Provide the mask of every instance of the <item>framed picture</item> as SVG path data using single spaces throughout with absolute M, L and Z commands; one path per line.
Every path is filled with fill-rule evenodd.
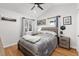
M 56 17 L 51 17 L 53 18 L 49 19 L 50 21 L 50 25 L 55 26 L 56 26 Z
M 71 16 L 65 16 L 67 17 L 63 17 L 63 24 L 66 25 L 71 25 L 72 24 L 72 20 Z
M 42 19 L 44 20 L 37 20 L 37 25 L 46 25 L 46 19 Z

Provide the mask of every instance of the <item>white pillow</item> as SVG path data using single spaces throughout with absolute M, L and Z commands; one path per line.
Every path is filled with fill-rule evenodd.
M 39 29 L 38 27 L 38 32 L 41 31 L 41 26 Z
M 39 31 L 46 34 L 47 33 L 55 35 L 57 35 L 55 32 L 51 31 Z

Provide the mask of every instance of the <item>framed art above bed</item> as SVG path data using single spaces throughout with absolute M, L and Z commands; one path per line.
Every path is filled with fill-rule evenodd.
M 50 26 L 55 27 L 57 26 L 57 20 L 56 19 L 58 18 L 54 17 L 49 17 L 51 18 L 47 18 L 47 22 L 48 21 Z
M 41 19 L 43 20 L 37 20 L 37 25 L 46 25 L 46 19 Z

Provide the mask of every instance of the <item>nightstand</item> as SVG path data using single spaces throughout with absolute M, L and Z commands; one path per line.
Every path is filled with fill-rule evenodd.
M 65 36 L 60 36 L 59 39 L 59 46 L 65 48 L 70 49 L 70 38 Z

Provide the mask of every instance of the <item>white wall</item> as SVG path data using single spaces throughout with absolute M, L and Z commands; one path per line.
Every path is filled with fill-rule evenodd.
M 75 48 L 76 46 L 76 42 L 75 31 L 75 27 L 76 13 L 76 9 L 75 5 L 69 5 L 65 4 L 67 5 L 62 5 L 52 6 L 50 9 L 46 10 L 43 11 L 39 10 L 36 9 L 36 13 L 33 11 L 29 11 L 27 12 L 26 10 L 27 14 L 25 12 L 25 16 L 28 18 L 35 19 L 37 19 L 38 16 L 38 19 L 42 19 L 54 16 L 60 15 L 61 16 L 60 21 L 62 26 L 63 18 L 65 16 L 72 16 L 72 25 L 66 25 L 66 30 L 64 32 L 65 36 L 69 36 L 71 39 L 71 47 Z M 21 22 L 21 17 L 24 16 L 24 15 L 17 13 L 16 12 L 5 9 L 1 9 L 0 7 L 0 15 L 3 16 L 9 17 L 17 19 L 17 22 L 2 21 L 0 21 L 0 35 L 2 39 L 4 47 L 8 46 L 9 45 L 17 42 L 20 38 L 19 36 L 20 36 L 21 25 L 20 27 L 21 23 L 20 20 Z
M 1 21 L 0 19 L 0 36 L 2 40 L 4 48 L 5 47 L 6 47 L 15 43 L 21 38 L 19 38 L 20 34 L 21 26 L 20 27 L 21 23 L 21 19 L 22 15 L 13 11 L 12 11 L 5 9 L 1 9 L 0 7 L 0 15 L 6 17 L 8 17 L 16 19 L 16 22 L 6 21 Z
M 64 5 L 66 4 L 62 5 L 63 4 L 59 5 L 56 5 L 50 8 L 46 13 L 47 14 L 45 14 L 38 18 L 41 19 L 54 16 L 60 15 L 61 16 L 60 21 L 62 26 L 63 24 L 63 17 L 68 16 L 72 16 L 72 25 L 64 25 L 66 26 L 66 30 L 64 30 L 64 36 L 67 36 L 71 38 L 71 46 L 72 48 L 76 48 L 77 45 L 76 44 L 77 40 L 76 42 L 76 32 L 75 27 L 76 29 L 75 25 L 76 26 L 75 22 L 76 23 L 75 19 L 76 21 L 76 12 L 77 14 L 76 5 L 74 4 L 70 4 L 66 5 L 68 4 Z
M 79 3 L 77 6 L 77 15 L 76 26 L 76 34 L 77 44 L 77 48 L 78 54 L 79 56 Z
M 21 17 L 24 17 L 32 19 L 37 19 L 37 17 L 41 15 L 45 10 L 41 11 L 41 10 L 36 8 L 35 10 L 31 11 L 32 10 L 26 11 L 28 13 L 22 14 L 18 13 L 18 12 L 7 9 L 3 8 L 0 8 L 0 16 L 8 17 L 16 19 L 18 21 L 14 22 L 6 21 L 1 21 L 0 19 L 0 36 L 2 40 L 4 48 L 5 47 L 7 47 L 17 43 L 20 38 L 21 28 Z M 34 29 L 36 32 L 36 20 L 34 24 L 35 25 L 35 29 Z M 40 11 L 40 12 L 39 13 L 39 11 Z

